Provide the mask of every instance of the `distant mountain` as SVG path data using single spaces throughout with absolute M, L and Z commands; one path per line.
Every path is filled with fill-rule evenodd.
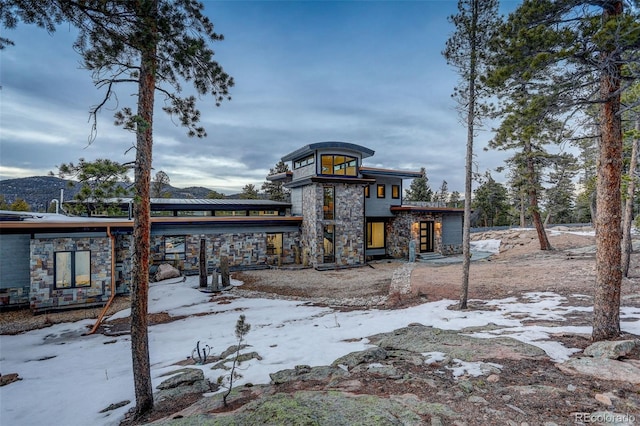
M 34 212 L 45 212 L 53 199 L 60 199 L 61 190 L 63 190 L 63 197 L 66 201 L 72 199 L 78 191 L 78 185 L 68 186 L 69 181 L 57 177 L 49 176 L 37 176 L 35 177 L 1 180 L 0 183 L 0 195 L 4 196 L 5 203 L 11 204 L 18 199 L 22 199 L 26 201 Z
M 34 212 L 45 212 L 53 199 L 60 199 L 61 190 L 63 190 L 63 200 L 72 200 L 79 190 L 79 184 L 75 182 L 55 177 L 51 176 L 37 176 L 34 177 L 0 180 L 0 195 L 4 196 L 5 203 L 12 204 L 17 199 L 24 199 L 29 205 Z M 164 193 L 168 194 L 170 198 L 206 198 L 211 191 L 210 189 L 203 187 L 199 187 L 177 188 L 166 184 L 163 189 Z M 72 182 L 72 186 L 67 184 Z

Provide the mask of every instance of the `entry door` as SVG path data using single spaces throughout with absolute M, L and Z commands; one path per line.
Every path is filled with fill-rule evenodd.
M 429 252 L 434 252 L 434 221 L 421 221 L 420 224 L 419 235 L 420 245 L 419 249 L 420 253 Z

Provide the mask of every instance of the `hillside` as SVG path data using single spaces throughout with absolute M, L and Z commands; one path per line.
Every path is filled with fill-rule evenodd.
M 0 195 L 4 196 L 4 200 L 9 204 L 13 203 L 17 199 L 24 199 L 29 205 L 32 211 L 46 211 L 52 200 L 60 198 L 61 190 L 64 190 L 64 200 L 71 200 L 78 191 L 78 183 L 52 176 L 36 176 L 32 177 L 2 180 L 0 182 Z M 166 184 L 164 191 L 172 198 L 205 198 L 211 190 L 204 187 L 199 187 L 177 188 Z M 228 197 L 233 198 L 234 194 Z M 73 185 L 68 185 L 70 181 Z

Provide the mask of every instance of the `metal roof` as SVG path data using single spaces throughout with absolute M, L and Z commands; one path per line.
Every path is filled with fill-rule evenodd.
M 422 172 L 406 171 L 367 167 L 360 167 L 360 173 L 364 176 L 386 176 L 402 178 L 417 178 L 422 176 Z
M 375 151 L 360 145 L 346 142 L 334 141 L 327 141 L 325 142 L 319 142 L 306 145 L 286 155 L 281 158 L 282 161 L 291 161 L 311 154 L 320 149 L 339 149 L 352 151 L 360 153 L 363 159 L 374 155 Z

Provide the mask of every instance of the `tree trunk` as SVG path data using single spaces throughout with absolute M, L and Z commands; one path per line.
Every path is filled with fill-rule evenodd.
M 151 379 L 148 337 L 148 293 L 150 238 L 150 192 L 153 136 L 152 132 L 154 101 L 156 62 L 156 31 L 155 24 L 157 5 L 157 0 L 152 3 L 153 11 L 141 11 L 144 17 L 142 24 L 150 41 L 148 49 L 141 52 L 141 63 L 138 92 L 138 121 L 136 129 L 135 196 L 133 209 L 134 217 L 133 231 L 134 253 L 132 265 L 131 314 L 131 339 L 133 372 L 136 402 L 135 417 L 138 418 L 153 408 L 153 391 Z
M 601 143 L 597 169 L 597 214 L 595 223 L 596 227 L 596 280 L 594 304 L 592 340 L 597 341 L 615 338 L 620 334 L 620 292 L 622 279 L 621 260 L 621 193 L 620 189 L 622 169 L 622 134 L 620 110 L 620 55 L 613 49 L 602 53 L 600 57 L 602 73 L 600 85 L 600 95 L 604 102 L 602 106 L 600 123 Z M 604 7 L 602 17 L 603 26 L 607 25 L 609 21 L 622 13 L 623 6 L 622 1 L 611 1 Z
M 207 286 L 208 276 L 206 264 L 206 239 L 202 238 L 200 241 L 199 262 L 199 288 L 206 288 Z
M 635 123 L 635 128 L 638 133 L 633 140 L 631 157 L 628 176 L 629 180 L 627 191 L 627 197 L 625 203 L 622 248 L 623 252 L 622 263 L 622 270 L 624 277 L 629 277 L 630 258 L 633 251 L 631 234 L 631 230 L 634 217 L 633 212 L 636 178 L 636 174 L 638 150 L 640 143 L 640 119 L 640 115 L 637 115 Z
M 473 153 L 475 114 L 476 97 L 475 86 L 477 75 L 476 69 L 477 65 L 477 48 L 476 43 L 477 35 L 478 7 L 478 0 L 473 0 L 471 4 L 472 10 L 470 36 L 469 81 L 469 86 L 467 120 L 467 138 L 465 168 L 465 196 L 463 220 L 463 248 L 462 283 L 459 305 L 459 309 L 468 309 L 468 292 L 471 260 L 470 241 L 471 205 L 472 189 Z
M 527 141 L 524 148 L 526 159 L 527 174 L 529 203 L 530 205 L 533 223 L 536 230 L 541 250 L 552 250 L 552 248 L 545 231 L 539 211 L 537 185 L 538 187 L 538 181 L 536 178 L 536 172 L 532 157 L 531 146 L 529 142 Z
M 525 204 L 525 195 L 524 191 L 520 190 L 520 227 L 524 228 L 525 226 L 526 228 L 526 218 L 525 211 L 526 213 Z

